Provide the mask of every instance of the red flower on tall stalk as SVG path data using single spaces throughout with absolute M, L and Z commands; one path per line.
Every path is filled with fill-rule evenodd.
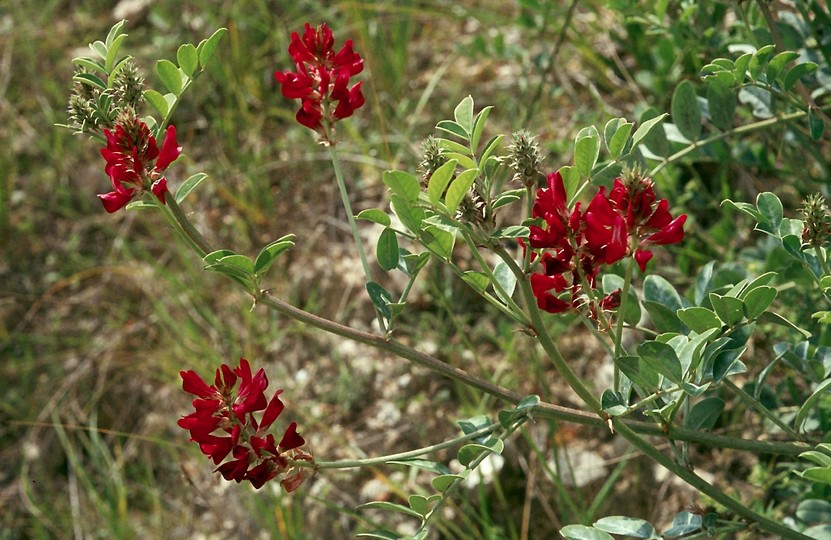
M 279 443 L 267 431 L 283 411 L 284 405 L 279 396 L 283 390 L 277 390 L 269 400 L 264 394 L 269 382 L 262 368 L 253 374 L 249 362 L 241 357 L 239 367 L 232 368 L 224 364 L 216 370 L 214 384 L 209 386 L 195 371 L 180 371 L 184 390 L 198 397 L 193 402 L 194 412 L 180 419 L 177 424 L 190 432 L 191 440 L 199 444 L 201 452 L 210 457 L 224 478 L 238 482 L 248 480 L 257 490 L 268 481 L 280 476 L 283 487 L 289 492 L 297 488 L 305 479 L 310 469 L 293 466 L 292 461 L 313 461 L 312 456 L 300 450 L 305 441 L 297 432 L 297 422 L 289 423 Z M 262 411 L 259 422 L 253 413 Z M 230 456 L 231 460 L 222 462 Z
M 558 172 L 548 175 L 548 187 L 538 190 L 532 216 L 542 220 L 541 225 L 531 225 L 528 243 L 535 252 L 533 258 L 541 256 L 539 263 L 541 271 L 530 275 L 531 286 L 540 309 L 553 313 L 575 310 L 587 304 L 590 316 L 596 318 L 598 309 L 605 310 L 615 309 L 620 304 L 620 290 L 603 297 L 599 297 L 594 290 L 598 273 L 603 265 L 609 265 L 631 255 L 643 272 L 652 256 L 649 246 L 678 243 L 682 240 L 686 214 L 673 219 L 669 212 L 667 200 L 657 201 L 651 180 L 633 174 L 624 179 L 617 178 L 610 193 L 602 186 L 583 213 L 579 201 L 570 211 L 563 181 Z
M 167 129 L 161 150 L 159 148 L 147 125 L 131 116 L 125 116 L 115 127 L 114 131 L 104 129 L 107 144 L 100 152 L 106 161 L 105 170 L 111 181 L 113 191 L 98 196 L 107 212 L 113 213 L 125 206 L 136 195 L 149 189 L 164 205 L 168 182 L 162 173 L 180 156 L 182 148 L 177 144 L 175 127 L 171 125 Z
M 296 71 L 276 71 L 274 77 L 281 84 L 283 96 L 290 99 L 301 99 L 301 106 L 296 115 L 297 122 L 319 133 L 328 141 L 329 134 L 335 122 L 348 117 L 366 102 L 361 90 L 361 81 L 349 87 L 350 78 L 363 71 L 363 58 L 353 50 L 353 41 L 348 39 L 338 52 L 334 52 L 334 41 L 332 33 L 325 23 L 315 29 L 307 22 L 302 38 L 297 32 L 293 32 L 288 50 L 296 66 Z

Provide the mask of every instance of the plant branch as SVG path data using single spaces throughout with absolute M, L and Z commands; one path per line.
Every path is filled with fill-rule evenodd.
M 650 171 L 647 176 L 653 177 L 668 164 L 677 161 L 697 149 L 734 135 L 738 135 L 766 128 L 781 122 L 787 122 L 805 117 L 807 113 L 803 111 L 799 111 L 792 113 L 778 116 L 724 131 L 701 140 L 692 142 L 691 144 L 672 155 L 665 158 Z

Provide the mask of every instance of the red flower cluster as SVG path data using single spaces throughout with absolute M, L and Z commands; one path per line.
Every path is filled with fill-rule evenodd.
M 601 187 L 584 212 L 579 201 L 572 210 L 568 209 L 564 184 L 559 172 L 548 175 L 548 188 L 539 189 L 533 209 L 533 217 L 542 219 L 545 226 L 531 225 L 529 241 L 531 248 L 542 251 L 541 272 L 530 275 L 532 288 L 540 308 L 551 313 L 556 313 L 579 308 L 586 300 L 582 298 L 584 284 L 591 288 L 596 287 L 596 278 L 602 265 L 614 263 L 632 254 L 641 270 L 645 271 L 647 264 L 653 255 L 648 246 L 678 243 L 683 239 L 683 228 L 687 215 L 682 215 L 673 219 L 668 209 L 667 199 L 656 202 L 652 181 L 635 175 L 625 182 L 618 177 L 608 195 L 605 187 Z M 619 305 L 619 290 L 599 301 L 600 309 L 613 309 Z M 572 295 L 567 301 L 551 293 L 552 289 L 556 294 L 568 290 Z M 595 313 L 596 305 L 590 305 L 591 314 Z
M 325 23 L 317 28 L 312 28 L 307 22 L 302 39 L 297 32 L 293 32 L 288 50 L 296 65 L 296 71 L 274 72 L 275 79 L 281 84 L 283 96 L 290 99 L 301 99 L 301 107 L 295 116 L 298 122 L 326 137 L 327 130 L 338 120 L 351 116 L 355 110 L 363 105 L 365 101 L 361 91 L 361 81 L 348 89 L 349 79 L 363 70 L 363 60 L 353 49 L 353 40 L 347 40 L 342 48 L 336 54 L 333 49 L 334 41 L 332 33 Z
M 172 162 L 180 156 L 182 148 L 177 144 L 175 127 L 171 125 L 167 130 L 161 151 L 147 125 L 142 121 L 128 119 L 116 125 L 114 132 L 108 129 L 104 130 L 107 146 L 101 149 L 101 154 L 106 161 L 105 172 L 110 177 L 113 192 L 98 195 L 106 211 L 112 213 L 123 207 L 137 194 L 148 189 L 164 204 L 167 187 L 167 179 L 161 175 Z
M 183 390 L 198 397 L 193 402 L 195 412 L 181 418 L 177 424 L 190 432 L 191 440 L 198 443 L 202 452 L 212 459 L 225 479 L 240 482 L 247 479 L 257 490 L 268 481 L 281 474 L 281 483 L 289 493 L 303 483 L 308 468 L 292 468 L 289 459 L 313 461 L 312 456 L 298 449 L 306 442 L 297 432 L 296 421 L 289 425 L 279 443 L 275 443 L 274 435 L 265 433 L 285 408 L 278 395 L 283 391 L 278 389 L 269 401 L 264 393 L 268 383 L 264 370 L 260 369 L 253 375 L 248 361 L 241 357 L 239 366 L 233 369 L 224 364 L 216 371 L 214 385 L 210 386 L 192 370 L 180 372 L 183 382 Z M 252 413 L 263 410 L 259 423 Z M 232 459 L 219 465 L 230 454 Z M 239 388 L 235 389 L 239 380 Z

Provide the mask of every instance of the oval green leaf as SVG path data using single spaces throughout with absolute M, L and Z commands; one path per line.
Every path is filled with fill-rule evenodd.
M 687 80 L 685 80 L 678 84 L 672 97 L 671 108 L 672 117 L 673 121 L 682 135 L 687 139 L 692 142 L 697 140 L 701 132 L 701 115 L 695 90 L 691 82 Z
M 396 268 L 399 262 L 399 247 L 396 232 L 389 228 L 385 228 L 380 235 L 376 247 L 376 258 L 379 266 L 386 271 L 390 271 Z

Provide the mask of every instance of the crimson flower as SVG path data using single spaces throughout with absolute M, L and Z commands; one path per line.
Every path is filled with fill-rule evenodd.
M 334 52 L 334 41 L 332 33 L 325 23 L 315 29 L 307 22 L 302 38 L 296 31 L 292 33 L 288 51 L 295 63 L 296 71 L 276 71 L 274 77 L 281 84 L 283 96 L 290 99 L 301 99 L 301 106 L 296 115 L 297 122 L 319 133 L 329 142 L 328 135 L 336 121 L 350 116 L 365 103 L 360 81 L 349 88 L 350 78 L 360 73 L 363 69 L 363 58 L 353 50 L 353 41 L 348 39 L 338 52 Z
M 162 173 L 178 158 L 182 149 L 177 143 L 175 127 L 171 125 L 167 129 L 161 150 L 145 122 L 130 117 L 124 117 L 114 130 L 104 129 L 107 144 L 100 152 L 106 161 L 105 170 L 111 181 L 113 191 L 98 196 L 107 212 L 112 213 L 122 208 L 136 195 L 149 189 L 164 205 L 168 182 Z
M 539 223 L 530 226 L 528 244 L 533 251 L 532 260 L 538 261 L 540 271 L 530 275 L 531 287 L 540 309 L 553 313 L 575 310 L 587 304 L 590 317 L 597 318 L 597 310 L 614 310 L 620 305 L 620 291 L 615 291 L 605 297 L 597 295 L 594 290 L 600 268 L 632 255 L 643 272 L 653 255 L 650 246 L 679 243 L 683 238 L 683 228 L 687 215 L 672 218 L 667 200 L 657 201 L 651 180 L 632 175 L 625 180 L 616 179 L 611 190 L 601 187 L 583 212 L 578 201 L 570 211 L 563 181 L 558 172 L 548 175 L 548 187 L 539 189 L 533 209 L 533 216 Z
M 191 440 L 197 443 L 203 453 L 212 459 L 218 472 L 227 480 L 239 482 L 246 480 L 258 489 L 268 481 L 280 476 L 283 487 L 289 492 L 297 488 L 307 476 L 309 469 L 293 466 L 290 460 L 314 461 L 312 456 L 298 449 L 306 442 L 297 432 L 297 422 L 290 422 L 278 444 L 272 433 L 266 433 L 285 408 L 279 397 L 283 390 L 277 390 L 269 400 L 265 396 L 268 380 L 262 368 L 253 373 L 248 361 L 241 357 L 239 367 L 232 368 L 224 364 L 216 370 L 214 384 L 209 386 L 194 370 L 180 371 L 184 390 L 198 398 L 193 401 L 194 412 L 180 419 L 177 424 L 190 432 Z M 258 422 L 253 413 L 263 411 Z

